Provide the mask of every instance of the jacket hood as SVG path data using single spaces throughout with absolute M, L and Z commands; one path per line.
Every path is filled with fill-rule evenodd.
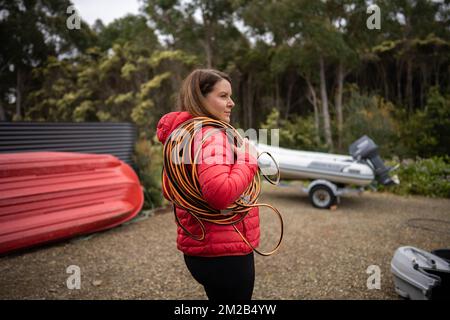
M 164 144 L 169 136 L 179 125 L 188 120 L 194 118 L 189 112 L 185 111 L 174 111 L 176 112 L 171 112 L 164 115 L 159 121 L 157 125 L 157 136 L 160 142 Z

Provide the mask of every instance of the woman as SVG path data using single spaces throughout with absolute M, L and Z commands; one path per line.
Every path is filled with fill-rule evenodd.
M 205 222 L 205 239 L 201 241 L 191 238 L 178 225 L 177 248 L 183 252 L 186 265 L 195 280 L 202 284 L 209 300 L 227 299 L 250 300 L 253 292 L 255 274 L 253 250 L 243 241 L 241 237 L 231 225 L 221 225 Z M 234 148 L 229 144 L 222 142 L 227 141 L 224 131 L 217 131 L 201 145 L 202 151 L 208 149 L 214 152 L 202 152 L 197 168 L 199 184 L 204 198 L 213 209 L 224 210 L 242 195 L 252 181 L 258 169 L 256 151 L 246 138 L 241 148 Z M 234 104 L 232 97 L 231 79 L 226 74 L 216 70 L 206 69 L 196 69 L 184 81 L 179 94 L 178 105 L 179 111 L 168 113 L 161 118 L 157 127 L 157 138 L 164 144 L 171 132 L 185 121 L 198 116 L 205 116 L 229 123 Z M 260 234 L 258 207 L 253 207 L 243 221 L 239 222 L 236 226 L 254 248 L 258 247 Z M 202 234 L 199 223 L 184 209 L 176 207 L 176 213 L 182 225 L 194 235 Z M 227 161 L 234 158 L 234 151 L 237 156 L 236 161 Z M 212 128 L 202 128 L 203 134 Z M 163 183 L 167 183 L 167 177 L 164 173 Z

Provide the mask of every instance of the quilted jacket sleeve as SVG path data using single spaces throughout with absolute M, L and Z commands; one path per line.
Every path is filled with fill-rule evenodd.
M 204 199 L 208 202 L 211 207 L 217 210 L 221 210 L 225 209 L 237 200 L 241 194 L 245 191 L 253 179 L 258 169 L 257 159 L 247 151 L 238 154 L 236 161 L 234 158 L 234 153 L 231 145 L 228 140 L 224 131 L 217 131 L 201 145 L 202 150 L 197 167 L 199 182 Z M 194 143 L 198 143 L 198 138 L 196 138 Z

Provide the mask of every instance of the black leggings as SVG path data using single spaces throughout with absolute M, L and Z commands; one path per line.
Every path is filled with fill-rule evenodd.
M 255 273 L 254 260 L 253 252 L 247 255 L 239 256 L 203 257 L 183 255 L 187 267 L 196 281 L 203 285 L 209 300 L 251 300 L 254 286 Z

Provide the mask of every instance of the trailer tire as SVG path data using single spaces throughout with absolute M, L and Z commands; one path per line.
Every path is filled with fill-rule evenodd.
M 309 194 L 309 198 L 311 202 L 312 205 L 317 208 L 323 209 L 327 209 L 336 204 L 337 199 L 332 190 L 328 186 L 324 185 L 316 185 L 310 190 Z

